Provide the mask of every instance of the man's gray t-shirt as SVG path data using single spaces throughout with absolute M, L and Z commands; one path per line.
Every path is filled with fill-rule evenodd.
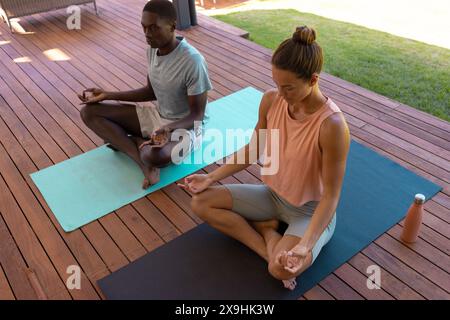
M 187 116 L 190 112 L 188 101 L 188 96 L 197 95 L 213 88 L 208 75 L 208 70 L 206 62 L 203 56 L 183 38 L 177 37 L 180 41 L 178 45 L 173 51 L 166 55 L 162 56 L 157 55 L 158 49 L 149 47 L 147 51 L 149 79 L 157 99 L 158 109 L 161 117 L 175 120 Z

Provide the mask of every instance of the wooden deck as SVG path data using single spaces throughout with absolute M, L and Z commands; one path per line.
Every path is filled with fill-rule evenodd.
M 76 94 L 88 87 L 100 86 L 108 90 L 125 90 L 143 85 L 146 80 L 145 42 L 140 25 L 140 12 L 146 0 L 98 0 L 100 17 L 95 17 L 92 6 L 83 6 L 82 31 L 67 31 L 65 10 L 22 18 L 19 23 L 29 34 L 11 36 L 6 24 L 0 24 L 0 299 L 101 299 L 102 295 L 95 282 L 201 223 L 189 209 L 190 196 L 173 184 L 71 233 L 64 233 L 30 178 L 29 174 L 97 147 L 104 143 L 84 126 L 79 116 L 80 105 Z M 443 187 L 443 191 L 426 203 L 424 221 L 419 241 L 413 245 L 405 245 L 398 240 L 403 224 L 398 224 L 304 295 L 301 299 L 450 299 L 450 123 L 446 122 L 327 74 L 323 74 L 321 84 L 323 91 L 338 103 L 350 124 L 352 137 L 370 148 Z M 214 100 L 247 86 L 265 90 L 273 86 L 270 68 L 271 51 L 217 28 L 210 18 L 199 17 L 200 25 L 181 33 L 207 58 L 214 87 L 209 99 Z M 382 268 L 382 290 L 368 290 L 366 286 L 366 267 L 374 263 Z M 82 270 L 82 290 L 69 290 L 65 287 L 68 265 L 79 265 Z M 227 183 L 260 183 L 257 166 L 253 166 L 223 181 Z M 66 61 L 52 61 L 42 52 L 58 48 L 70 58 Z M 216 165 L 210 165 L 205 171 L 212 171 Z M 25 63 L 22 57 L 28 57 L 30 61 Z

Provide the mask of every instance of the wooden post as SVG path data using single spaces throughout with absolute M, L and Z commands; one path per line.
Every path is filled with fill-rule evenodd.
M 189 0 L 189 5 L 190 15 L 191 25 L 194 26 L 198 24 L 197 19 L 197 15 L 196 11 L 195 0 Z
M 189 5 L 189 1 L 191 0 L 173 0 L 173 3 L 175 7 L 177 16 L 177 27 L 175 27 L 179 30 L 183 30 L 189 28 L 191 25 L 191 19 Z

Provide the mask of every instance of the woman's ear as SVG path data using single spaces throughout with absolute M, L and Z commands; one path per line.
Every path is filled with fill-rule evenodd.
M 319 74 L 317 73 L 313 73 L 311 77 L 310 84 L 311 87 L 315 86 L 318 83 L 319 79 Z

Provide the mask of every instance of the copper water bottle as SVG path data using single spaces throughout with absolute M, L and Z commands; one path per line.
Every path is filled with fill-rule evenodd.
M 421 194 L 416 194 L 415 198 L 413 203 L 408 210 L 404 224 L 403 233 L 402 231 L 401 240 L 408 243 L 412 243 L 416 241 L 419 233 L 422 222 L 423 212 L 423 204 L 425 201 L 425 196 Z

